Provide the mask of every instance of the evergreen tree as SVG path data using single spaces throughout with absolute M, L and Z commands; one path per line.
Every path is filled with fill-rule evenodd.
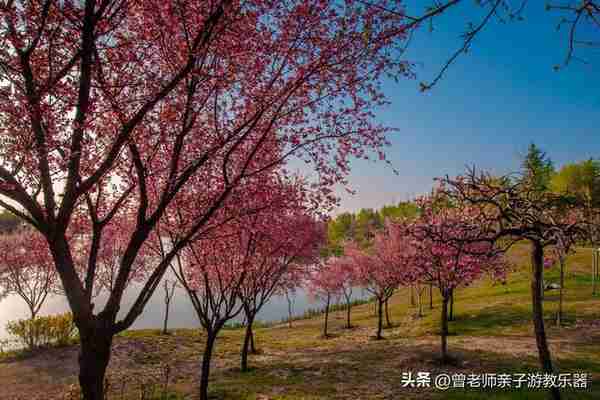
M 554 174 L 554 167 L 550 158 L 537 146 L 533 142 L 528 146 L 528 151 L 522 162 L 523 181 L 532 189 L 537 192 L 545 192 L 549 190 L 551 181 Z

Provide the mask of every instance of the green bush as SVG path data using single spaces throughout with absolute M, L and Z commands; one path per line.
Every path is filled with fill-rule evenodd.
M 57 315 L 37 317 L 33 319 L 24 319 L 13 321 L 9 321 L 6 326 L 6 329 L 9 334 L 15 337 L 18 343 L 30 349 L 33 349 L 44 346 L 57 345 L 59 346 L 69 344 L 75 336 L 76 329 L 71 313 Z
M 76 331 L 76 327 L 74 323 L 72 313 L 66 313 L 64 314 L 56 315 L 50 317 L 52 321 L 50 325 L 52 329 L 51 337 L 56 345 L 61 346 L 70 344 L 75 336 Z

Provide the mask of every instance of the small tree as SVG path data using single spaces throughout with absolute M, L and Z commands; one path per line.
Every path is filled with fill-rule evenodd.
M 168 324 L 170 305 L 176 289 L 178 286 L 177 280 L 170 281 L 166 278 L 163 283 L 164 295 L 165 313 L 162 332 L 163 336 L 168 334 Z
M 471 206 L 477 210 L 477 218 L 487 232 L 490 243 L 504 241 L 503 245 L 506 249 L 519 240 L 528 240 L 531 246 L 531 290 L 534 328 L 540 363 L 544 373 L 553 373 L 554 369 L 547 340 L 543 316 L 542 286 L 544 263 L 544 248 L 556 244 L 558 236 L 567 241 L 573 241 L 582 236 L 585 232 L 578 217 L 581 205 L 577 199 L 569 196 L 539 191 L 520 181 L 514 182 L 507 176 L 499 179 L 485 173 L 477 174 L 473 168 L 464 176 L 453 179 L 447 178 L 442 180 L 444 194 L 460 203 Z M 553 400 L 559 400 L 561 396 L 558 388 L 552 387 L 551 392 Z
M 261 267 L 265 261 L 272 262 L 271 266 L 277 266 L 281 256 L 277 251 L 296 244 L 293 230 L 287 225 L 294 221 L 284 217 L 294 214 L 290 210 L 292 206 L 302 204 L 306 193 L 303 180 L 286 180 L 274 172 L 248 181 L 243 195 L 232 197 L 222 210 L 216 211 L 211 225 L 194 237 L 175 260 L 173 270 L 179 282 L 190 298 L 198 319 L 206 334 L 206 340 L 202 362 L 199 392 L 202 400 L 207 400 L 211 360 L 217 336 L 226 323 L 239 315 L 248 304 L 240 300 L 245 283 L 250 288 L 254 273 L 256 278 L 261 276 Z M 154 241 L 161 257 L 168 256 L 187 225 L 196 223 L 188 218 L 186 212 L 197 198 L 197 194 L 190 190 L 188 201 L 168 216 L 170 220 L 161 227 L 161 235 L 157 235 Z M 269 294 L 270 290 L 271 281 L 256 279 L 257 292 Z M 279 238 L 272 243 L 264 238 Z M 167 238 L 169 242 L 163 243 L 162 237 Z
M 559 287 L 559 304 L 556 319 L 556 325 L 561 326 L 563 322 L 563 305 L 564 293 L 565 279 L 566 259 L 569 253 L 574 252 L 573 245 L 573 241 L 566 238 L 562 235 L 560 230 L 557 230 L 556 235 L 556 243 L 551 250 L 550 254 L 544 261 L 544 265 L 549 267 L 557 263 L 558 261 L 560 270 Z
M 242 310 L 242 305 L 238 299 L 238 294 L 246 273 L 245 265 L 248 257 L 252 252 L 256 243 L 249 239 L 246 232 L 238 227 L 231 227 L 217 237 L 209 237 L 192 242 L 181 255 L 177 256 L 174 270 L 179 282 L 189 296 L 198 319 L 206 334 L 205 345 L 202 359 L 199 391 L 201 400 L 207 400 L 210 369 L 215 343 L 219 333 L 226 323 L 237 316 Z
M 29 228 L 23 228 L 4 235 L 0 236 L 0 294 L 6 295 L 13 294 L 17 295 L 26 303 L 30 313 L 30 322 L 28 326 L 33 328 L 33 322 L 49 295 L 60 291 L 60 285 L 50 252 L 46 242 L 41 234 Z M 28 346 L 33 349 L 34 345 L 33 332 L 30 332 Z
M 54 291 L 58 291 L 60 287 L 48 247 L 41 235 L 28 227 L 7 235 L 0 236 L 0 290 L 7 294 L 15 294 L 22 298 L 29 308 L 31 320 L 36 317 L 47 297 Z
M 357 283 L 353 260 L 348 257 L 343 256 L 341 257 L 330 257 L 327 261 L 328 275 L 335 276 L 335 280 L 339 297 L 345 299 L 346 317 L 346 323 L 345 327 L 348 329 L 352 328 L 351 321 L 352 295 L 354 287 Z
M 357 284 L 356 274 L 352 260 L 347 257 L 343 257 L 338 259 L 335 267 L 341 284 L 341 294 L 345 300 L 346 312 L 346 329 L 352 329 L 351 319 L 352 301 L 352 296 L 354 288 Z
M 338 258 L 332 257 L 324 261 L 315 263 L 312 270 L 309 274 L 307 282 L 307 286 L 310 294 L 323 302 L 325 306 L 324 311 L 323 337 L 328 339 L 329 335 L 328 327 L 330 306 L 333 299 L 341 294 L 342 290 L 342 285 L 338 278 L 338 272 L 335 267 Z
M 422 318 L 423 316 L 423 295 L 428 285 L 425 285 L 420 283 L 416 283 L 415 282 L 414 287 L 416 294 L 416 303 L 417 308 L 416 317 L 418 318 Z
M 288 328 L 292 329 L 293 323 L 293 306 L 295 293 L 295 288 L 291 287 L 282 290 L 283 294 L 286 299 L 287 306 L 288 310 Z
M 521 185 L 527 187 L 532 192 L 542 192 L 549 191 L 551 187 L 551 183 L 554 173 L 554 168 L 551 159 L 537 146 L 533 143 L 530 143 L 527 153 L 523 158 L 521 167 L 522 171 Z
M 293 307 L 296 295 L 299 289 L 308 288 L 309 277 L 312 272 L 312 267 L 303 263 L 293 264 L 293 268 L 289 268 L 279 281 L 278 285 L 275 292 L 277 296 L 283 296 L 285 299 L 287 304 L 288 312 L 287 322 L 290 329 L 293 327 Z
M 323 236 L 321 226 L 311 215 L 303 213 L 301 208 L 296 208 L 292 212 L 285 207 L 268 214 L 260 214 L 255 217 L 254 223 L 260 225 L 249 232 L 250 240 L 256 242 L 253 256 L 248 258 L 248 270 L 239 290 L 239 298 L 242 304 L 246 322 L 246 332 L 241 351 L 241 371 L 248 371 L 248 354 L 250 345 L 254 343 L 253 324 L 258 313 L 276 292 L 284 276 L 297 277 L 303 275 L 303 269 L 317 260 Z
M 583 205 L 583 212 L 586 223 L 587 239 L 590 242 L 595 254 L 599 240 L 600 232 L 600 161 L 591 159 L 579 162 L 563 165 L 559 171 L 553 177 L 551 184 L 552 190 L 556 193 L 576 197 Z M 598 281 L 598 277 L 597 262 L 592 262 L 592 295 L 595 295 Z M 560 255 L 556 253 L 556 257 L 560 261 Z M 559 251 L 561 246 L 557 246 Z
M 478 215 L 474 209 L 460 208 L 438 207 L 439 198 L 432 196 L 421 199 L 422 212 L 420 218 L 411 225 L 408 230 L 413 238 L 414 251 L 410 260 L 410 267 L 415 277 L 422 283 L 432 285 L 438 288 L 442 298 L 441 319 L 441 360 L 443 364 L 450 360 L 447 349 L 448 323 L 449 311 L 448 307 L 455 289 L 462 286 L 467 286 L 487 272 L 492 273 L 496 277 L 504 276 L 505 269 L 501 250 L 488 241 L 489 236 L 486 230 L 482 228 L 478 220 Z
M 385 229 L 375 234 L 372 247 L 368 250 L 362 250 L 356 243 L 349 243 L 345 248 L 345 253 L 354 263 L 357 282 L 376 298 L 378 307 L 378 323 L 376 335 L 377 340 L 383 339 L 382 333 L 383 327 L 383 313 L 385 303 L 393 294 L 397 287 L 406 280 L 406 270 L 403 266 L 405 258 L 410 252 L 408 242 L 402 234 L 402 230 L 395 224 L 387 224 Z

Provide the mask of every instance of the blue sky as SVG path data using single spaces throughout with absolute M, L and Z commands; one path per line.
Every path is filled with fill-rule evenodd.
M 529 143 L 534 142 L 547 152 L 557 167 L 567 162 L 600 156 L 600 81 L 593 73 L 600 71 L 600 49 L 579 52 L 591 61 L 590 65 L 574 62 L 559 71 L 554 71 L 553 66 L 564 61 L 567 48 L 566 31 L 555 31 L 560 15 L 544 11 L 544 2 L 531 2 L 524 13 L 525 21 L 505 24 L 491 23 L 475 40 L 470 52 L 460 57 L 435 88 L 425 94 L 418 91 L 418 82 L 431 80 L 449 56 L 461 43 L 459 37 L 467 22 L 478 16 L 478 9 L 469 1 L 451 13 L 437 20 L 432 34 L 423 29 L 416 36 L 405 58 L 416 63 L 417 80 L 391 81 L 384 82 L 385 92 L 392 104 L 377 113 L 378 120 L 400 130 L 392 138 L 392 146 L 387 150 L 388 157 L 399 172 L 398 177 L 384 163 L 354 162 L 350 179 L 351 187 L 358 192 L 353 196 L 339 190 L 342 200 L 339 212 L 367 207 L 378 208 L 385 204 L 409 198 L 430 190 L 433 177 L 463 172 L 467 164 L 501 173 L 516 171 Z M 416 15 L 423 2 L 409 0 L 409 10 Z

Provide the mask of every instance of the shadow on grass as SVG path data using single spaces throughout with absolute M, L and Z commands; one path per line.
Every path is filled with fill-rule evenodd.
M 495 400 L 546 399 L 548 394 L 543 390 L 509 390 L 505 389 L 436 391 L 432 388 L 426 389 L 406 388 L 402 386 L 402 372 L 426 371 L 434 375 L 441 373 L 456 374 L 506 373 L 510 374 L 539 372 L 537 358 L 533 356 L 508 355 L 489 351 L 476 351 L 451 345 L 449 351 L 455 362 L 448 365 L 439 365 L 439 347 L 434 344 L 417 344 L 409 342 L 386 341 L 377 343 L 369 342 L 350 349 L 317 349 L 299 354 L 287 354 L 285 358 L 275 358 L 265 362 L 257 363 L 251 373 L 241 374 L 232 370 L 215 377 L 214 384 L 218 391 L 229 393 L 230 397 L 220 397 L 224 399 L 255 399 L 263 397 L 277 399 L 311 399 L 316 398 L 357 399 L 385 398 L 394 399 L 464 399 L 469 400 L 490 398 Z M 563 373 L 600 371 L 600 359 L 584 359 L 578 354 L 573 358 L 556 360 L 557 370 Z M 565 399 L 600 399 L 600 382 L 593 382 L 590 390 L 563 390 Z M 499 340 L 498 349 L 506 345 Z
M 476 311 L 475 313 L 463 312 L 454 315 L 454 319 L 450 324 L 451 330 L 459 335 L 466 334 L 495 334 L 499 328 L 513 327 L 531 324 L 531 311 L 525 306 L 518 305 L 514 306 L 506 305 L 493 305 Z
M 485 400 L 489 399 L 498 400 L 548 400 L 549 396 L 547 390 L 507 390 L 506 389 L 497 391 L 487 390 L 464 390 L 450 390 L 446 392 L 438 394 L 434 399 L 455 400 Z M 571 389 L 561 391 L 561 398 L 564 400 L 588 400 L 597 399 L 600 394 L 598 391 L 582 390 Z M 596 385 L 600 384 L 598 381 Z

